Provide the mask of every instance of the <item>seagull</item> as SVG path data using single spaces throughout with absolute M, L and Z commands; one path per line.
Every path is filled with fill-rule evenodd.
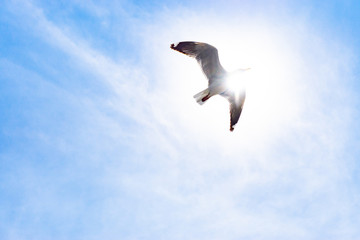
M 201 67 L 203 72 L 208 80 L 208 88 L 194 95 L 197 102 L 201 105 L 213 96 L 219 94 L 228 100 L 230 104 L 230 131 L 233 131 L 240 117 L 243 107 L 245 99 L 245 89 L 243 88 L 238 92 L 233 91 L 228 84 L 232 76 L 239 72 L 248 71 L 251 68 L 242 69 L 238 69 L 233 72 L 228 72 L 221 66 L 218 55 L 218 50 L 214 47 L 206 43 L 190 41 L 185 41 L 175 44 L 171 44 L 170 48 L 191 57 L 195 58 Z

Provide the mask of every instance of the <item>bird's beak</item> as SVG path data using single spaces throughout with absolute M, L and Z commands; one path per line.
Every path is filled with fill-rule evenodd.
M 242 72 L 250 70 L 252 68 L 240 68 L 242 69 L 238 69 L 237 71 L 241 71 Z

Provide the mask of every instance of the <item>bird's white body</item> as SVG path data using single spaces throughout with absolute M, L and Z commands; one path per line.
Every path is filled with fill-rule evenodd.
M 199 104 L 202 105 L 206 102 L 201 100 L 207 96 L 209 97 L 207 98 L 223 93 L 227 91 L 227 87 L 225 83 L 224 85 L 224 82 L 217 81 L 210 84 L 209 83 L 209 87 L 202 91 L 194 95 L 194 97 Z

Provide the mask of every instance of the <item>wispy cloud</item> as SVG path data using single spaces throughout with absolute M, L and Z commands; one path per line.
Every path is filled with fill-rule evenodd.
M 67 55 L 73 64 L 109 88 L 109 95 L 100 95 L 94 100 L 84 94 L 79 96 L 66 89 L 73 103 L 80 101 L 84 103 L 76 109 L 84 108 L 81 120 L 94 119 L 86 128 L 77 123 L 81 133 L 73 143 L 78 149 L 73 149 L 61 171 L 53 176 L 37 176 L 28 172 L 23 179 L 26 191 L 23 196 L 24 202 L 17 205 L 33 207 L 34 211 L 23 210 L 29 217 L 38 216 L 41 220 L 31 222 L 40 230 L 43 223 L 41 219 L 53 211 L 61 198 L 65 202 L 50 220 L 50 224 L 62 223 L 70 218 L 73 224 L 82 224 L 77 236 L 85 233 L 109 239 L 240 239 L 306 239 L 337 238 L 352 239 L 357 235 L 359 222 L 357 201 L 359 194 L 352 179 L 348 179 L 353 161 L 345 150 L 350 139 L 354 116 L 353 93 L 347 88 L 353 72 L 351 49 L 343 45 L 338 38 L 329 42 L 319 29 L 313 29 L 306 19 L 272 15 L 216 16 L 213 12 L 175 11 L 163 11 L 157 14 L 151 22 L 134 21 L 137 25 L 132 35 L 139 48 L 133 50 L 140 56 L 138 65 L 132 66 L 125 56 L 116 60 L 99 50 L 68 26 L 56 24 L 47 18 L 42 9 L 28 0 L 12 4 L 15 15 L 22 18 L 40 40 Z M 218 47 L 223 66 L 230 68 L 251 66 L 252 70 L 244 112 L 234 133 L 228 133 L 228 106 L 224 99 L 214 98 L 202 107 L 197 106 L 191 96 L 206 87 L 206 82 L 194 60 L 170 51 L 169 44 L 181 40 L 206 41 Z M 26 236 L 19 228 L 23 226 L 20 220 L 14 220 L 13 236 Z M 39 198 L 31 196 L 40 185 L 39 195 L 47 198 L 38 204 Z M 64 224 L 64 237 L 70 237 L 72 226 Z M 47 81 L 40 76 L 36 77 L 23 70 L 34 82 Z M 47 237 L 27 229 L 29 235 L 41 238 Z M 61 138 L 61 133 L 46 134 L 51 138 Z M 44 190 L 49 180 L 55 183 L 49 190 Z M 45 90 L 57 87 L 52 84 L 44 85 Z M 82 170 L 81 175 L 74 174 L 71 170 Z M 73 124 L 76 118 L 70 118 L 67 125 Z M 55 233 L 62 230 L 49 226 Z M 82 194 L 71 191 L 85 189 Z M 60 211 L 73 212 L 62 215 Z M 37 161 L 35 152 L 32 161 Z M 114 8 L 106 14 L 113 14 Z

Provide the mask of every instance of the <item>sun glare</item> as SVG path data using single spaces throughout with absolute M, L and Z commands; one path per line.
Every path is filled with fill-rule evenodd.
M 221 42 L 215 43 L 218 49 L 221 63 L 227 71 L 232 72 L 240 68 L 250 68 L 250 70 L 241 72 L 235 72 L 228 80 L 229 87 L 236 92 L 246 91 L 246 98 L 243 111 L 238 123 L 235 128 L 235 132 L 240 132 L 250 138 L 257 138 L 257 134 L 262 135 L 268 135 L 278 130 L 277 128 L 294 117 L 296 113 L 297 98 L 294 94 L 294 84 L 291 72 L 294 67 L 293 59 L 289 57 L 291 54 L 277 37 L 266 36 L 257 36 L 253 35 L 247 38 L 242 36 L 238 43 Z
M 265 140 L 266 136 L 280 133 L 282 126 L 292 120 L 297 113 L 298 99 L 293 75 L 296 62 L 291 57 L 291 49 L 287 49 L 285 45 L 276 37 L 253 36 L 251 38 L 242 38 L 239 44 L 230 45 L 229 43 L 219 44 L 219 55 L 222 65 L 230 72 L 236 70 L 236 68 L 252 68 L 244 72 L 239 72 L 230 77 L 228 85 L 235 91 L 239 91 L 246 90 L 246 98 L 243 111 L 238 123 L 234 131 L 242 134 L 246 134 L 248 139 L 253 138 L 257 138 L 261 135 Z
M 260 136 L 266 140 L 265 134 L 269 136 L 280 127 L 294 117 L 298 100 L 294 93 L 294 83 L 292 75 L 294 71 L 294 59 L 290 58 L 291 53 L 279 36 L 270 36 L 266 30 L 262 34 L 260 30 L 257 36 L 253 31 L 252 34 L 238 36 L 229 34 L 225 35 L 233 36 L 232 40 L 226 39 L 215 39 L 210 36 L 205 36 L 195 40 L 207 42 L 217 48 L 222 66 L 230 73 L 240 69 L 250 68 L 250 70 L 236 72 L 230 76 L 227 80 L 230 89 L 236 92 L 246 91 L 246 98 L 243 111 L 232 135 L 239 133 L 246 135 L 246 139 L 256 139 Z M 197 105 L 193 98 L 188 99 L 192 107 L 183 110 L 187 113 L 193 111 L 190 125 L 198 130 L 203 129 L 207 132 L 210 128 L 213 133 L 217 132 L 219 135 L 230 134 L 228 130 L 229 126 L 229 104 L 227 100 L 219 96 L 215 96 L 209 100 L 202 106 Z M 183 72 L 182 81 L 188 81 L 182 85 L 187 96 L 191 96 L 203 90 L 207 87 L 207 79 L 202 73 L 198 65 L 190 57 L 187 62 L 181 58 L 183 68 L 187 70 Z
M 249 75 L 246 70 L 243 72 L 235 72 L 230 75 L 226 80 L 227 86 L 229 89 L 236 93 L 240 93 L 246 90 L 247 78 L 248 80 Z

